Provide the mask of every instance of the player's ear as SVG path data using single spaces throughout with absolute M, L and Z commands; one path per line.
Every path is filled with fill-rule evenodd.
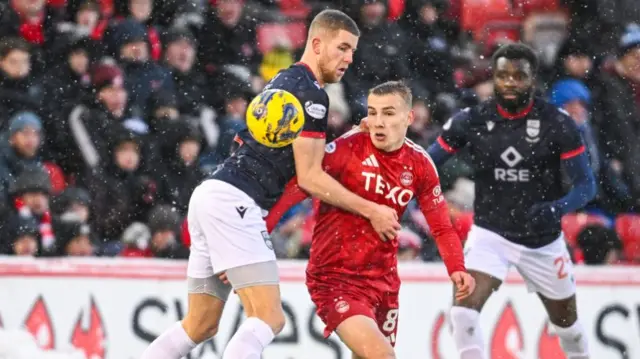
M 411 109 L 408 113 L 408 125 L 410 125 L 414 122 L 415 118 L 415 113 L 413 109 Z
M 319 55 L 321 52 L 322 41 L 321 41 L 320 37 L 316 36 L 317 37 L 313 37 L 311 43 L 314 54 Z

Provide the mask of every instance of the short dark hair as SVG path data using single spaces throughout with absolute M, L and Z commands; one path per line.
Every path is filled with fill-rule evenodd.
M 499 58 L 505 58 L 509 60 L 526 60 L 531 66 L 534 73 L 538 71 L 539 62 L 538 58 L 536 54 L 532 48 L 522 43 L 510 43 L 501 46 L 496 50 L 492 56 L 492 65 L 495 70 L 496 65 Z
M 19 37 L 14 37 L 6 37 L 0 38 L 0 59 L 3 59 L 11 53 L 12 51 L 17 50 L 26 52 L 30 54 L 30 46 L 26 41 Z
M 378 85 L 369 90 L 369 94 L 372 95 L 384 96 L 385 95 L 396 94 L 402 97 L 409 107 L 413 106 L 412 105 L 412 92 L 409 86 L 408 86 L 402 81 L 389 81 Z
M 345 30 L 354 35 L 360 37 L 360 31 L 355 21 L 345 13 L 341 11 L 333 9 L 326 9 L 317 14 L 312 21 L 309 27 L 309 33 L 322 29 L 333 31 Z

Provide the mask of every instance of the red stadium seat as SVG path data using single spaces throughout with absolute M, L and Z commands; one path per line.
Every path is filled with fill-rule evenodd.
M 462 13 L 462 6 L 463 0 L 450 0 L 449 6 L 443 15 L 444 18 L 448 19 L 453 20 L 459 23 L 461 21 Z
M 519 19 L 519 17 L 513 15 L 510 0 L 463 0 L 462 4 L 461 19 L 461 26 L 464 30 L 471 31 L 475 33 L 482 30 L 488 22 L 498 20 L 510 20 Z
M 476 39 L 483 43 L 486 50 L 490 51 L 496 46 L 508 42 L 516 42 L 520 40 L 521 34 L 521 25 L 519 20 L 495 20 L 487 23 L 481 31 L 475 33 L 476 35 Z M 485 54 L 490 56 L 490 53 Z
M 561 227 L 567 242 L 574 248 L 578 248 L 577 238 L 581 230 L 588 225 L 606 225 L 607 221 L 606 218 L 598 215 L 593 215 L 581 213 L 575 213 L 564 215 L 561 221 Z
M 640 215 L 634 214 L 625 214 L 617 217 L 615 223 L 615 229 L 623 245 L 623 251 L 627 259 L 631 261 L 640 261 Z
M 293 49 L 301 48 L 305 44 L 307 33 L 306 25 L 302 22 L 295 22 L 286 24 L 274 23 L 269 23 L 258 26 L 257 31 L 257 37 L 258 47 L 261 53 L 265 53 L 272 49 L 279 39 L 285 38 L 289 40 Z
M 554 12 L 560 10 L 559 0 L 512 0 L 514 10 L 519 12 L 526 16 L 527 15 L 533 13 L 550 12 Z
M 305 2 L 304 0 L 278 0 L 278 5 L 282 14 L 288 17 L 298 19 L 305 19 L 308 14 L 309 14 L 310 10 L 309 6 Z
M 62 192 L 67 186 L 67 182 L 65 178 L 65 174 L 59 166 L 52 162 L 45 162 L 44 165 L 49 175 L 53 194 L 58 194 Z
M 388 3 L 388 20 L 393 21 L 395 21 L 399 19 L 404 12 L 406 4 L 405 0 L 389 0 Z

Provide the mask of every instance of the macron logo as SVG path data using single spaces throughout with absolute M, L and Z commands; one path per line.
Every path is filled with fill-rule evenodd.
M 373 167 L 379 167 L 377 160 L 373 154 L 366 159 L 362 162 L 363 165 Z

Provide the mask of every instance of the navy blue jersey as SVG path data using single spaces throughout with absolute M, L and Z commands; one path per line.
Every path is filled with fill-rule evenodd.
M 573 120 L 563 111 L 541 99 L 535 99 L 531 107 L 518 116 L 511 116 L 499 110 L 495 101 L 489 101 L 475 107 L 466 109 L 457 114 L 444 125 L 444 131 L 437 141 L 447 152 L 451 153 L 464 147 L 468 147 L 475 174 L 474 222 L 479 226 L 495 232 L 509 240 L 530 247 L 539 247 L 550 243 L 561 234 L 560 223 L 548 223 L 543 226 L 534 226 L 526 216 L 533 204 L 557 200 L 565 195 L 561 161 L 581 154 L 585 150 L 579 130 Z
M 256 201 L 261 208 L 269 210 L 282 194 L 285 186 L 295 174 L 295 166 L 292 145 L 279 148 L 269 148 L 255 141 L 249 131 L 245 129 L 238 133 L 237 139 L 242 145 L 213 173 L 211 177 L 228 183 L 243 191 Z M 304 108 L 305 116 L 305 123 L 300 136 L 318 138 L 325 138 L 326 134 L 329 101 L 328 96 L 319 84 L 310 69 L 302 63 L 297 63 L 279 73 L 266 85 L 265 89 L 280 89 L 285 90 L 295 95 Z

